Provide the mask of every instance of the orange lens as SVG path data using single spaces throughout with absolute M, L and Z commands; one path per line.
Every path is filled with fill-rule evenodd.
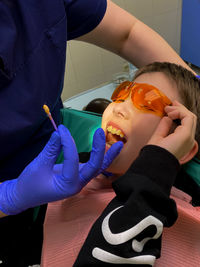
M 131 97 L 132 99 L 133 104 L 139 109 L 145 112 L 152 113 L 162 117 L 165 114 L 164 107 L 171 104 L 171 102 L 168 97 L 163 94 L 160 90 L 153 86 L 148 84 L 141 84 L 135 83 L 134 86 Z
M 160 90 L 155 87 L 151 85 L 147 84 L 134 83 L 129 81 L 125 81 L 116 88 L 111 97 L 112 101 L 119 103 L 119 102 L 123 102 L 129 96 L 130 92 L 131 91 L 132 91 L 131 96 L 132 101 L 135 107 L 144 112 L 151 113 L 155 114 L 162 117 L 165 113 L 164 110 L 165 106 L 170 105 L 172 104 L 169 98 L 163 94 Z
M 131 85 L 133 85 L 133 82 L 127 81 L 125 81 L 119 85 L 114 91 L 111 97 L 111 100 L 114 102 L 121 102 L 125 100 L 129 95 L 130 93 Z

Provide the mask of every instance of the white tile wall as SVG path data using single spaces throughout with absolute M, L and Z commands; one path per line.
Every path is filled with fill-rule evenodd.
M 62 96 L 63 101 L 72 96 L 80 93 L 84 91 L 97 86 L 106 82 L 110 82 L 114 73 L 123 71 L 123 68 L 126 61 L 119 57 L 109 52 L 95 46 L 75 41 L 71 41 L 68 45 L 66 70 L 64 88 Z M 156 31 L 165 38 L 172 47 L 179 53 L 180 47 L 181 18 L 182 0 L 112 0 L 117 4 L 134 15 Z

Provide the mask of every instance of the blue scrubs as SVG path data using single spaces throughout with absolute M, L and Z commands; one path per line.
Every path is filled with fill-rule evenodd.
M 21 172 L 27 164 L 35 158 L 45 145 L 54 129 L 42 109 L 43 103 L 48 105 L 57 124 L 59 123 L 59 111 L 62 106 L 60 98 L 63 82 L 65 66 L 66 46 L 68 40 L 73 39 L 87 33 L 96 27 L 100 22 L 105 14 L 106 6 L 106 0 L 1 0 L 0 3 L 0 181 L 16 178 Z M 0 224 L 1 237 L 0 260 L 7 261 L 4 257 L 4 253 L 16 264 L 4 266 L 27 266 L 22 263 L 17 265 L 17 256 L 24 258 L 29 249 L 26 243 L 24 248 L 20 247 L 25 240 L 20 240 L 20 236 L 24 236 L 20 232 L 29 222 L 23 214 L 1 219 Z M 5 231 L 6 227 L 9 231 L 12 227 L 12 235 Z M 29 244 L 31 243 L 30 236 L 26 233 L 28 236 L 26 239 Z M 22 219 L 16 222 L 18 217 Z

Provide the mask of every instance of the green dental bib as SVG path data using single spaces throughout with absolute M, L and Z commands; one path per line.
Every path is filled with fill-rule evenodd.
M 193 158 L 193 159 L 184 165 L 183 164 L 183 168 L 190 177 L 200 186 L 200 160 L 196 158 Z

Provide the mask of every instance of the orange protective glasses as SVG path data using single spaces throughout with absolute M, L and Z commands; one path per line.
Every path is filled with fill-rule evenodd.
M 165 113 L 164 110 L 165 106 L 170 105 L 172 104 L 171 100 L 160 91 L 160 90 L 153 86 L 148 84 L 142 83 L 136 83 L 128 81 L 125 81 L 119 85 L 114 91 L 111 97 L 112 101 L 117 103 L 124 102 L 129 96 L 131 92 L 131 98 L 134 106 L 141 111 L 155 114 L 161 117 L 163 117 Z

